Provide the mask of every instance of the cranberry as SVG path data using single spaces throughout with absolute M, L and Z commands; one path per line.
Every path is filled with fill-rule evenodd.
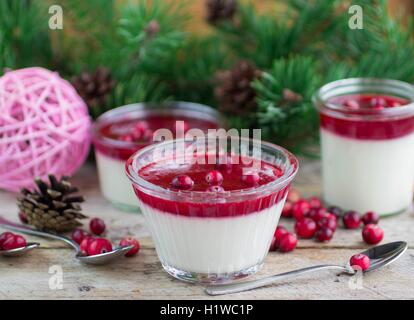
M 308 201 L 311 209 L 312 208 L 318 208 L 322 207 L 322 203 L 320 199 L 317 197 L 312 197 L 308 199 Z
M 26 214 L 24 212 L 20 211 L 18 215 L 19 218 L 22 223 L 27 224 L 28 222 L 28 220 Z
M 2 250 L 12 250 L 18 248 L 25 247 L 26 245 L 26 241 L 24 237 L 23 236 L 14 234 L 14 235 L 7 237 L 5 241 L 3 242 L 2 246 Z
M 350 264 L 354 269 L 358 269 L 358 268 L 362 271 L 364 271 L 368 269 L 370 265 L 370 259 L 367 255 L 363 254 L 355 254 L 357 255 L 353 255 L 350 259 Z
M 134 140 L 132 136 L 128 134 L 126 134 L 119 137 L 120 142 L 121 141 L 128 142 L 133 142 Z
M 220 193 L 225 191 L 223 187 L 219 186 L 209 186 L 206 191 L 211 192 L 213 192 Z
M 360 108 L 360 107 L 359 103 L 355 100 L 349 99 L 344 102 L 344 106 L 352 110 L 356 110 Z
M 289 252 L 295 249 L 296 246 L 298 241 L 296 236 L 295 235 L 290 233 L 286 233 L 281 237 L 279 245 L 279 250 L 282 252 Z
M 206 182 L 212 185 L 220 185 L 223 181 L 223 176 L 219 171 L 215 170 L 208 172 L 207 174 L 205 178 Z
M 343 212 L 342 209 L 336 206 L 332 206 L 330 207 L 329 207 L 327 211 L 330 213 L 334 214 L 337 218 L 343 217 L 342 216 Z
M 325 208 L 321 207 L 319 208 L 313 208 L 308 212 L 307 216 L 316 222 L 317 222 L 324 217 L 326 217 L 327 212 Z
M 359 213 L 355 211 L 349 211 L 345 213 L 342 219 L 343 219 L 343 221 L 345 228 L 350 229 L 355 229 L 359 227 L 361 223 L 361 218 Z
M 94 238 L 90 236 L 85 236 L 80 245 L 80 249 L 83 254 L 84 255 L 88 255 L 88 249 L 91 243 L 95 240 Z
M 148 129 L 146 130 L 145 131 L 143 135 L 142 138 L 144 141 L 149 141 L 153 140 L 154 132 L 152 130 Z
M 305 200 L 298 200 L 293 206 L 292 211 L 293 217 L 297 220 L 299 220 L 303 218 L 310 210 L 311 209 L 309 203 Z
M 302 238 L 308 239 L 313 237 L 316 231 L 317 227 L 316 222 L 309 218 L 305 218 L 300 220 L 295 223 L 295 231 L 298 236 Z
M 92 233 L 96 235 L 100 235 L 105 231 L 106 227 L 106 226 L 103 220 L 99 218 L 93 218 L 90 222 L 89 226 Z
M 148 128 L 148 126 L 146 122 L 140 121 L 135 124 L 132 132 L 132 136 L 135 140 L 139 140 L 144 136 L 145 132 Z
M 318 220 L 317 224 L 318 228 L 318 229 L 327 228 L 332 229 L 330 230 L 335 231 L 337 227 L 337 221 L 336 217 L 332 214 L 331 213 L 327 213 L 326 216 Z
M 393 108 L 396 107 L 400 107 L 401 105 L 402 104 L 396 101 L 392 101 L 389 103 L 389 107 Z
M 278 168 L 274 168 L 273 171 L 274 176 L 276 176 L 278 178 L 282 176 L 283 176 L 284 173 L 282 169 Z
M 128 251 L 125 255 L 125 256 L 130 257 L 135 255 L 139 252 L 140 248 L 140 244 L 139 241 L 134 238 L 130 237 L 126 237 L 121 240 L 119 245 L 122 246 L 128 246 L 133 245 L 133 248 Z
M 282 210 L 282 214 L 280 214 L 284 217 L 288 218 L 292 217 L 292 212 L 293 204 L 290 202 L 285 202 L 284 206 Z
M 95 238 L 89 245 L 87 251 L 88 255 L 91 256 L 106 253 L 112 251 L 112 246 L 108 239 L 100 238 Z
M 85 231 L 81 229 L 75 229 L 72 233 L 71 237 L 76 243 L 81 244 L 82 240 L 87 236 L 89 236 L 89 234 Z
M 325 227 L 323 227 L 317 231 L 315 236 L 318 241 L 323 242 L 331 240 L 333 236 L 334 232 L 334 231 L 329 228 Z
M 11 232 L 5 232 L 0 235 L 0 250 L 2 250 L 3 244 L 9 237 L 13 237 L 15 235 Z
M 380 218 L 378 214 L 372 211 L 370 211 L 366 213 L 362 216 L 362 222 L 365 224 L 363 225 L 372 224 L 378 224 Z
M 269 250 L 272 251 L 274 251 L 279 247 L 282 236 L 288 233 L 289 233 L 287 229 L 285 227 L 281 225 L 276 228 L 273 239 L 272 240 L 271 245 Z
M 259 181 L 260 181 L 260 177 L 258 173 L 256 172 L 248 172 L 250 173 L 243 174 L 242 177 L 242 181 L 246 184 L 250 186 L 254 186 L 258 185 Z
M 365 242 L 369 244 L 376 244 L 380 242 L 383 238 L 384 234 L 384 232 L 378 225 L 372 224 L 368 224 L 363 228 L 362 232 L 362 236 Z
M 387 103 L 385 99 L 381 97 L 373 97 L 370 102 L 371 106 L 375 109 L 381 109 L 385 107 Z
M 179 175 L 174 178 L 171 183 L 174 188 L 179 189 L 188 190 L 192 188 L 194 184 L 194 181 L 187 175 Z
M 298 190 L 295 189 L 291 189 L 288 194 L 287 199 L 288 202 L 290 202 L 294 203 L 300 200 L 301 196 Z

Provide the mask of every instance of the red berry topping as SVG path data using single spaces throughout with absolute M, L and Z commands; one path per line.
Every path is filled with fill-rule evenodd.
M 211 186 L 209 187 L 208 187 L 206 191 L 209 192 L 213 192 L 220 193 L 225 191 L 223 187 L 219 186 Z
M 230 156 L 226 156 L 228 157 L 222 158 L 217 160 L 217 162 L 215 166 L 217 170 L 219 170 L 223 172 L 227 172 L 227 173 L 231 172 L 232 168 L 232 159 Z
M 295 223 L 295 231 L 298 236 L 302 238 L 308 239 L 313 237 L 315 234 L 317 227 L 316 222 L 309 218 L 303 218 Z
M 121 141 L 128 142 L 133 142 L 134 140 L 132 136 L 128 134 L 126 134 L 119 137 L 120 142 Z
M 335 231 L 337 227 L 337 221 L 336 217 L 332 214 L 331 213 L 327 213 L 326 216 L 318 220 L 317 225 L 318 229 L 327 228 L 332 229 L 330 230 Z
M 298 200 L 293 206 L 292 211 L 293 217 L 297 220 L 299 220 L 303 218 L 310 210 L 311 209 L 309 203 L 305 200 Z
M 296 246 L 298 241 L 296 236 L 295 235 L 290 233 L 286 233 L 281 237 L 279 245 L 279 250 L 282 252 L 289 252 L 295 249 Z
M 287 197 L 287 201 L 290 202 L 294 203 L 300 200 L 301 196 L 299 191 L 295 189 L 290 189 L 290 190 Z
M 223 181 L 223 176 L 219 171 L 215 170 L 212 171 L 211 171 L 206 175 L 205 179 L 207 182 L 208 183 L 212 185 L 220 185 Z
M 387 103 L 385 99 L 381 97 L 373 97 L 370 102 L 371 106 L 375 109 L 381 109 L 385 107 Z
M 80 244 L 80 249 L 83 254 L 84 255 L 88 255 L 88 249 L 90 245 L 90 244 L 96 239 L 90 236 L 89 236 L 84 237 L 84 238 Z
M 89 236 L 89 234 L 85 231 L 81 229 L 75 229 L 72 233 L 71 237 L 76 243 L 81 244 L 82 240 L 87 236 Z
M 361 223 L 361 218 L 359 213 L 355 211 L 349 211 L 345 213 L 343 217 L 343 221 L 345 228 L 350 229 L 355 229 L 359 227 Z
M 308 199 L 309 204 L 311 208 L 318 208 L 322 207 L 322 203 L 320 199 L 316 197 L 312 197 Z
M 130 237 L 126 237 L 121 240 L 119 245 L 122 246 L 128 246 L 133 245 L 134 247 L 128 251 L 125 255 L 125 256 L 130 257 L 135 255 L 139 252 L 140 248 L 140 244 L 139 241 L 134 238 Z
M 13 237 L 15 235 L 11 232 L 5 232 L 0 235 L 0 250 L 2 250 L 3 244 L 9 237 Z
M 180 175 L 178 176 L 177 176 L 173 179 L 171 184 L 173 188 L 185 190 L 188 190 L 192 188 L 194 184 L 194 181 L 187 175 Z
M 89 256 L 91 256 L 106 253 L 112 251 L 112 246 L 108 239 L 101 238 L 96 238 L 89 244 L 87 252 Z
M 352 110 L 356 110 L 360 108 L 360 107 L 359 103 L 355 100 L 349 99 L 344 102 L 344 106 Z
M 370 265 L 370 259 L 367 255 L 363 254 L 355 254 L 357 255 L 353 255 L 350 259 L 350 266 L 357 270 L 359 269 L 362 271 L 364 271 L 368 269 Z
M 26 214 L 24 212 L 20 211 L 18 215 L 19 218 L 22 223 L 27 224 L 28 222 Z
M 96 235 L 100 235 L 105 231 L 106 227 L 106 226 L 103 220 L 99 218 L 93 218 L 90 222 L 89 226 L 92 233 Z
M 21 248 L 26 246 L 26 241 L 24 237 L 23 236 L 14 234 L 14 235 L 7 237 L 5 241 L 3 242 L 2 246 L 2 250 L 12 250 L 17 248 Z
M 325 227 L 323 227 L 317 231 L 315 236 L 318 241 L 323 242 L 331 240 L 333 236 L 334 232 L 334 231 L 329 228 Z
M 372 224 L 378 224 L 380 218 L 378 214 L 372 211 L 365 213 L 362 217 L 362 222 L 365 224 L 363 225 Z
M 290 202 L 285 202 L 284 207 L 283 207 L 281 215 L 284 217 L 288 218 L 292 217 L 292 212 L 293 204 Z
M 249 172 L 247 173 L 242 175 L 242 181 L 249 186 L 254 186 L 258 185 L 259 181 L 260 181 L 260 177 L 258 173 L 256 172 Z
M 269 250 L 272 251 L 274 251 L 279 247 L 282 236 L 290 232 L 283 226 L 281 225 L 276 228 L 273 239 L 272 240 L 271 245 Z
M 393 108 L 396 107 L 400 107 L 402 104 L 396 101 L 390 101 L 389 103 L 389 107 Z
M 307 215 L 307 217 L 308 217 L 316 222 L 317 222 L 324 217 L 326 217 L 327 212 L 325 208 L 321 207 L 320 208 L 316 208 L 310 209 L 310 210 Z
M 132 136 L 135 140 L 139 140 L 142 139 L 145 133 L 145 132 L 148 128 L 148 126 L 146 122 L 140 121 L 135 124 L 132 132 Z
M 342 217 L 343 213 L 342 209 L 336 206 L 332 206 L 330 207 L 329 207 L 327 211 L 330 213 L 334 214 L 337 218 L 338 218 Z
M 378 225 L 374 224 L 368 224 L 363 228 L 362 232 L 362 236 L 365 242 L 369 244 L 376 244 L 380 242 L 383 238 L 384 234 L 384 232 Z

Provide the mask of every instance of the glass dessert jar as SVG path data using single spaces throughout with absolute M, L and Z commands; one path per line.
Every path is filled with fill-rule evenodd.
M 323 194 L 324 200 L 329 204 L 339 206 L 346 210 L 356 210 L 360 212 L 375 211 L 381 215 L 388 215 L 402 212 L 411 206 L 413 194 L 414 175 L 414 86 L 407 83 L 395 80 L 364 78 L 353 78 L 336 81 L 323 86 L 313 97 L 314 103 L 320 113 L 320 127 L 322 158 Z
M 136 151 L 153 143 L 153 134 L 159 129 L 166 129 L 172 132 L 172 139 L 176 134 L 184 133 L 190 129 L 199 129 L 204 132 L 210 129 L 216 129 L 222 127 L 222 122 L 220 114 L 210 107 L 194 103 L 180 102 L 171 102 L 160 104 L 139 103 L 116 108 L 101 115 L 96 121 L 93 126 L 92 140 L 94 145 L 101 191 L 105 197 L 117 207 L 126 211 L 135 211 L 139 210 L 133 190 L 129 181 L 125 175 L 125 162 Z
M 286 150 L 270 143 L 262 142 L 258 145 L 259 155 L 250 149 L 248 153 L 242 153 L 249 148 L 230 149 L 217 147 L 212 136 L 196 141 L 173 140 L 150 146 L 137 152 L 127 161 L 126 172 L 132 183 L 140 206 L 155 243 L 158 256 L 165 270 L 174 277 L 183 280 L 210 284 L 227 282 L 243 278 L 256 272 L 261 266 L 267 254 L 291 183 L 298 169 L 297 159 Z M 258 141 L 245 138 L 240 140 L 246 146 Z

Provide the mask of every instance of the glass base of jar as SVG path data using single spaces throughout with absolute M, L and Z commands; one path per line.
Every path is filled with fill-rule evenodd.
M 133 213 L 137 213 L 141 214 L 141 210 L 140 210 L 139 206 L 134 206 L 118 202 L 112 201 L 110 201 L 111 203 L 115 208 L 125 212 Z
M 198 273 L 185 271 L 177 269 L 177 268 L 162 264 L 165 271 L 172 276 L 177 279 L 188 282 L 201 284 L 206 285 L 216 285 L 234 282 L 244 279 L 256 273 L 260 270 L 264 263 L 261 263 L 237 272 L 220 274 L 210 273 Z
M 392 212 L 386 212 L 380 213 L 382 212 L 377 212 L 380 217 L 386 217 L 393 216 L 409 212 L 413 212 L 414 208 L 413 203 L 406 208 L 404 208 L 400 210 Z M 342 210 L 341 206 L 336 205 L 329 202 L 324 199 L 323 200 L 325 207 L 336 206 L 340 207 Z M 344 211 L 352 210 L 354 209 L 347 209 Z M 361 212 L 361 214 L 364 214 L 364 212 Z

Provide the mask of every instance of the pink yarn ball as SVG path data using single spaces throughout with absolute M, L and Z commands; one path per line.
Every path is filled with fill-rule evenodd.
M 64 175 L 72 175 L 84 162 L 88 154 L 90 143 L 90 126 L 91 122 L 86 104 L 77 93 L 70 83 L 60 77 L 57 73 L 42 68 L 34 67 L 12 71 L 8 71 L 0 79 L 0 188 L 12 191 L 18 191 L 23 187 L 30 188 L 34 186 L 33 179 L 38 177 L 45 179 L 49 173 L 60 177 Z

